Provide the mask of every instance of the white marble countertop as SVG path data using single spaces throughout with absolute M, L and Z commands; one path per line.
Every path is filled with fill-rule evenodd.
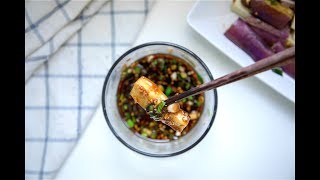
M 105 121 L 101 106 L 97 111 L 91 122 L 88 126 L 79 142 L 56 177 L 57 180 L 85 180 L 92 179 L 96 180 L 111 179 L 192 179 L 295 179 L 295 104 L 286 99 L 254 77 L 222 87 L 218 89 L 218 106 L 216 118 L 211 129 L 204 139 L 196 146 L 187 152 L 177 156 L 168 158 L 153 158 L 144 156 L 132 151 L 119 142 L 110 130 Z M 187 15 L 195 1 L 177 1 L 169 2 L 163 1 L 156 3 L 138 39 L 136 44 L 152 41 L 168 41 L 182 45 L 196 53 L 207 65 L 215 78 L 240 68 L 237 64 L 229 59 L 189 27 L 186 20 Z

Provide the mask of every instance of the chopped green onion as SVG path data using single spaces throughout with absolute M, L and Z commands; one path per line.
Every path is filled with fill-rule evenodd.
M 131 116 L 130 113 L 126 112 L 125 114 L 125 118 L 128 119 L 130 119 Z
M 166 96 L 169 96 L 171 94 L 172 90 L 173 89 L 169 86 L 168 85 L 165 91 Z
M 200 82 L 203 83 L 203 80 L 201 76 L 197 73 L 197 77 Z
M 127 110 L 128 109 L 128 105 L 126 104 L 124 104 L 123 107 L 124 110 Z
M 185 103 L 187 100 L 187 98 L 185 98 L 181 100 L 183 101 L 181 102 Z
M 146 132 L 142 132 L 141 135 L 145 137 L 147 137 L 147 133 Z
M 121 93 L 119 99 L 121 101 L 125 99 L 123 98 L 125 98 L 123 93 Z
M 283 75 L 283 72 L 281 68 L 275 68 L 273 69 L 272 70 L 272 71 L 281 76 Z
M 176 60 L 172 60 L 172 63 L 175 64 L 178 62 Z
M 141 70 L 140 67 L 136 66 L 134 69 L 134 71 L 136 74 L 140 74 Z
M 129 128 L 132 128 L 134 126 L 134 122 L 130 119 L 127 120 L 127 126 L 128 124 Z
M 193 96 L 190 96 L 186 98 L 189 100 L 193 100 Z
M 161 61 L 160 64 L 160 69 L 163 70 L 164 70 L 165 66 L 165 62 L 163 61 Z
M 164 64 L 164 68 L 161 70 L 166 71 L 167 69 L 167 64 Z
M 155 59 L 152 63 L 153 65 L 157 65 L 158 63 L 157 59 L 156 61 Z
M 197 100 L 195 100 L 195 102 L 198 108 L 199 107 L 200 107 L 202 103 L 203 102 L 201 102 Z
M 161 113 L 162 110 L 165 105 L 165 102 L 163 101 L 161 101 L 158 106 L 157 108 L 157 112 L 160 113 Z
M 190 83 L 187 83 L 185 87 L 187 90 L 190 89 L 190 85 L 191 87 Z
M 136 119 L 135 116 L 132 116 L 132 120 L 135 124 L 136 123 Z
M 153 139 L 156 139 L 157 133 L 155 132 L 154 131 L 151 135 L 152 140 Z

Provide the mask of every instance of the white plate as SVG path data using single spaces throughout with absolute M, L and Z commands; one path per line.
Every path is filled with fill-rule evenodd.
M 234 44 L 228 39 L 224 36 L 224 32 L 235 22 L 238 16 L 230 10 L 231 4 L 231 0 L 224 0 L 222 1 L 213 0 L 209 1 L 197 1 L 187 16 L 187 21 L 190 26 L 207 40 L 230 58 L 241 66 L 244 67 L 254 63 L 253 59 L 242 50 Z M 256 75 L 256 77 L 276 91 L 294 103 L 295 103 L 295 80 L 283 72 L 283 76 L 276 74 L 270 70 Z

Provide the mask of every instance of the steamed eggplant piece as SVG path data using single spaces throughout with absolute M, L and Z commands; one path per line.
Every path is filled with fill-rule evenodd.
M 285 33 L 287 31 L 282 31 L 287 28 L 286 27 L 282 29 L 278 29 L 263 21 L 257 18 L 252 16 L 247 16 L 249 17 L 242 18 L 246 23 L 250 24 L 250 25 L 263 30 L 268 32 L 278 37 L 283 37 L 283 36 L 287 37 L 289 32 Z
M 255 27 L 250 25 L 250 26 L 254 32 L 264 40 L 267 44 L 271 46 L 271 45 L 280 41 L 283 45 L 286 45 L 287 40 L 290 34 L 290 28 L 288 26 L 279 32 L 277 35 L 270 33 L 270 31 L 266 31 L 265 29 Z
M 281 71 L 281 69 L 287 74 L 291 77 L 294 78 L 295 78 L 295 60 L 294 62 L 285 66 L 282 66 L 280 70 L 278 67 L 278 71 Z M 281 42 L 278 42 L 274 44 L 273 45 L 271 48 L 274 52 L 275 53 L 281 52 L 282 51 L 286 49 Z
M 190 118 L 187 112 L 183 111 L 180 107 L 179 103 L 173 103 L 166 107 L 164 101 L 168 98 L 161 90 L 156 84 L 149 79 L 143 76 L 141 76 L 134 84 L 130 94 L 134 101 L 140 105 L 143 109 L 147 111 L 151 118 L 157 121 L 160 121 L 165 124 L 169 126 L 174 130 L 178 132 L 182 132 L 184 128 L 189 124 Z
M 294 62 L 282 67 L 283 71 L 287 73 L 288 75 L 294 79 L 295 79 L 295 61 L 292 61 Z
M 277 53 L 282 51 L 286 49 L 285 48 L 281 42 L 277 42 L 275 43 L 271 46 L 271 50 L 272 49 L 274 53 Z
M 258 17 L 264 21 L 279 29 L 281 29 L 288 25 L 288 24 L 293 18 L 294 14 L 293 10 L 285 6 L 284 6 L 276 0 L 251 0 L 250 5 L 253 15 Z
M 287 25 L 285 28 L 284 28 L 280 30 L 261 20 L 251 15 L 251 10 L 244 6 L 242 2 L 239 2 L 242 0 L 234 0 L 230 9 L 238 15 L 247 23 L 248 23 L 253 30 L 269 45 L 271 45 L 279 41 L 280 41 L 284 44 L 286 44 L 286 40 L 289 36 L 290 30 Z
M 256 61 L 257 61 L 264 58 L 274 54 L 272 51 L 263 41 L 243 20 L 239 18 L 238 19 L 235 23 L 234 22 L 231 26 L 224 34 L 224 35 L 249 55 Z

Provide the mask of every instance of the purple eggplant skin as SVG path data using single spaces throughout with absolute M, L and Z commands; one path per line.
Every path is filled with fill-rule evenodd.
M 271 47 L 271 48 L 275 54 L 276 53 L 283 51 L 285 49 L 286 49 L 281 42 L 278 42 L 274 43 Z
M 263 41 L 242 19 L 238 18 L 224 34 L 225 36 L 240 48 L 244 51 L 256 61 L 260 60 L 274 54 L 270 48 Z
M 289 26 L 286 26 L 286 27 L 282 29 L 278 29 L 263 21 L 255 17 L 251 16 L 249 17 L 242 18 L 245 22 L 249 24 L 252 29 L 260 36 L 270 45 L 271 45 L 277 42 L 278 41 L 285 42 L 288 38 L 290 34 L 290 30 Z
M 255 27 L 250 25 L 250 26 L 255 33 L 259 36 L 270 46 L 271 46 L 275 43 L 279 42 L 280 41 L 284 46 L 286 43 L 286 41 L 289 36 L 290 32 L 290 28 L 287 26 L 283 29 L 281 30 L 279 35 L 277 35 L 273 34 L 268 31 L 266 31 L 263 29 Z
M 283 71 L 287 74 L 294 79 L 295 79 L 295 60 L 294 62 L 282 67 Z
M 250 5 L 252 10 L 252 14 L 257 17 L 275 27 L 279 29 L 283 29 L 292 19 L 294 15 L 294 12 L 289 8 L 282 5 L 276 0 L 251 0 Z

